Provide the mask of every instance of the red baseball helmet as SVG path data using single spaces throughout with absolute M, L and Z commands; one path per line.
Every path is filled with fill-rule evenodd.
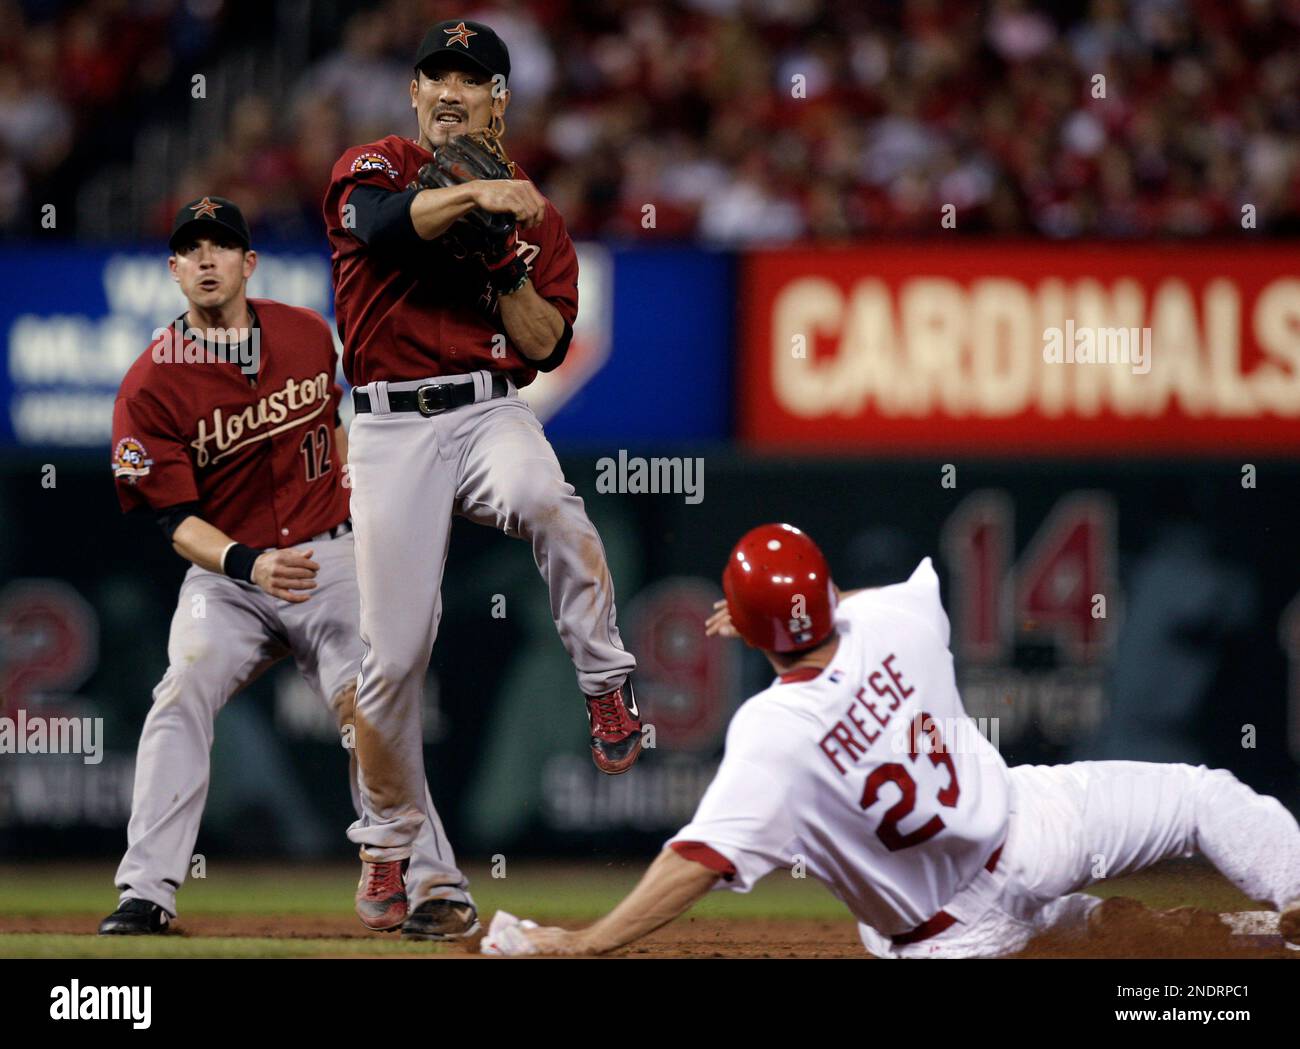
M 828 565 L 818 546 L 800 530 L 788 524 L 768 524 L 756 527 L 742 537 L 732 551 L 723 574 L 723 587 L 733 626 L 751 646 L 784 654 L 809 648 L 826 640 L 833 628 L 833 615 L 837 600 Z

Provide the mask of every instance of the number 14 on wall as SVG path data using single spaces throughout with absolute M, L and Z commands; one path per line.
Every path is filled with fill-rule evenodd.
M 1114 504 L 1105 493 L 1086 491 L 1070 493 L 1055 504 L 1019 559 L 1013 565 L 1014 521 L 1012 502 L 1004 491 L 978 491 L 963 501 L 942 528 L 941 545 L 951 576 L 950 608 L 954 611 L 953 651 L 970 663 L 1001 663 L 1010 659 L 1018 636 L 1052 640 L 1065 663 L 1090 663 L 1106 650 L 1113 639 L 1119 596 L 1115 580 L 1116 549 Z

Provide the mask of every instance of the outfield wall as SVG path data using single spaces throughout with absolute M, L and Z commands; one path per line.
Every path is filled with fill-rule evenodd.
M 429 676 L 425 734 L 431 782 L 455 841 L 474 851 L 651 850 L 688 817 L 717 762 L 728 715 L 767 679 L 765 663 L 734 645 L 705 645 L 700 634 L 730 542 L 758 520 L 791 519 L 820 538 L 845 587 L 903 579 L 923 555 L 935 558 L 954 625 L 954 647 L 967 703 L 1011 762 L 1117 757 L 1222 764 L 1300 809 L 1300 567 L 1294 557 L 1300 404 L 1300 292 L 1288 245 L 1239 243 L 1195 248 L 1040 244 L 723 253 L 582 245 L 582 315 L 570 361 L 528 391 L 605 541 L 617 587 L 623 635 L 640 660 L 639 695 L 656 732 L 656 747 L 628 777 L 599 778 L 586 755 L 582 704 L 527 547 L 465 524 L 456 526 L 444 595 L 446 611 Z M 87 717 L 102 725 L 104 750 L 93 766 L 78 755 L 0 753 L 0 855 L 117 852 L 129 805 L 135 740 L 165 659 L 166 632 L 183 566 L 152 522 L 122 518 L 112 490 L 105 428 L 118 378 L 150 334 L 182 309 L 161 253 L 129 249 L 0 250 L 0 538 L 0 716 Z M 220 716 L 203 850 L 308 855 L 346 852 L 344 755 L 323 709 L 289 667 L 268 674 Z M 265 248 L 253 292 L 331 312 L 328 261 L 315 245 Z M 1048 329 L 1150 332 L 1150 362 L 1051 362 L 1042 336 Z M 638 491 L 640 478 L 662 476 L 671 492 Z
M 1254 488 L 1244 488 L 1236 464 L 959 463 L 953 475 L 940 461 L 774 460 L 685 446 L 671 452 L 702 470 L 703 486 L 691 493 L 602 493 L 610 456 L 568 455 L 563 463 L 603 536 L 617 588 L 622 634 L 640 661 L 637 695 L 656 732 L 656 746 L 627 777 L 598 775 L 587 754 L 582 703 L 527 546 L 460 521 L 455 528 L 444 589 L 445 611 L 428 683 L 426 755 L 433 791 L 456 842 L 476 853 L 652 849 L 689 816 L 720 754 L 725 723 L 737 704 L 771 678 L 763 661 L 734 643 L 706 642 L 701 631 L 731 539 L 760 518 L 794 520 L 820 538 L 845 588 L 901 580 L 923 556 L 934 557 L 953 622 L 954 648 L 969 712 L 987 722 L 1008 762 L 1125 758 L 1218 764 L 1300 808 L 1300 566 L 1294 558 L 1294 500 L 1300 464 L 1260 460 Z M 0 755 L 0 855 L 111 852 L 119 847 L 128 810 L 134 743 L 165 661 L 166 633 L 183 567 L 152 522 L 119 516 L 98 463 L 62 464 L 55 489 L 40 490 L 35 460 L 0 478 L 0 632 L 7 711 L 103 719 L 104 753 L 93 766 L 77 755 Z M 287 665 L 265 677 L 218 717 L 211 799 L 199 851 L 314 855 L 346 851 L 345 755 L 323 707 Z

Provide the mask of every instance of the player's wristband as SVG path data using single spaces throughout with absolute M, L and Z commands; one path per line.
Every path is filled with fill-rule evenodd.
M 505 296 L 513 294 L 521 290 L 528 281 L 529 277 L 525 267 L 523 272 L 519 275 L 518 279 L 511 287 L 498 287 L 498 296 Z
M 229 545 L 223 553 L 221 561 L 222 570 L 229 578 L 251 583 L 254 564 L 262 552 L 240 543 L 234 542 Z
M 565 320 L 563 333 L 550 354 L 545 359 L 530 361 L 531 366 L 543 373 L 552 371 L 559 367 L 566 357 L 573 333 L 571 325 Z

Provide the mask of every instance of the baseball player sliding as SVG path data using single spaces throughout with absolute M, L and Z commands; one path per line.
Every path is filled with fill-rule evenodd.
M 724 599 L 706 625 L 708 635 L 739 636 L 765 653 L 779 677 L 739 709 L 728 729 L 724 759 L 692 821 L 671 839 L 632 893 L 604 918 L 583 931 L 511 926 L 485 948 L 510 953 L 592 954 L 620 948 L 679 916 L 714 887 L 746 892 L 769 871 L 801 864 L 843 901 L 858 921 L 863 944 L 876 956 L 972 957 L 1014 953 L 1047 929 L 1083 931 L 1100 900 L 1078 891 L 1102 878 L 1129 874 L 1168 858 L 1201 853 L 1252 899 L 1268 900 L 1279 909 L 1282 935 L 1300 944 L 1300 827 L 1276 799 L 1258 795 L 1227 771 L 1171 764 L 1099 762 L 1009 768 L 964 714 L 948 647 L 949 627 L 932 564 L 924 559 L 905 583 L 841 594 L 813 540 L 789 525 L 764 525 L 743 536 L 730 556 L 723 575 Z
M 334 380 L 337 357 L 327 322 L 309 310 L 246 296 L 246 283 L 258 263 L 245 221 L 233 201 L 208 196 L 180 208 L 171 237 L 170 270 L 189 306 L 128 369 L 115 404 L 113 469 L 123 510 L 154 513 L 178 553 L 191 561 L 171 623 L 166 674 L 155 690 L 138 749 L 127 851 L 117 871 L 120 907 L 100 924 L 100 934 L 164 933 L 177 913 L 176 894 L 189 868 L 207 794 L 215 715 L 231 696 L 284 656 L 292 654 L 307 681 L 325 699 L 341 729 L 352 724 L 356 675 L 361 661 L 354 555 L 342 465 L 347 452 L 337 413 L 340 391 Z M 408 875 L 417 912 L 387 917 L 414 938 L 435 938 L 450 908 L 470 901 L 423 784 L 419 794 L 431 818 L 421 823 Z M 350 756 L 352 794 L 361 812 L 357 762 Z
M 395 135 L 347 150 L 335 165 L 323 207 L 333 255 L 337 318 L 357 414 L 351 430 L 352 503 L 365 649 L 356 701 L 357 750 L 367 811 L 349 830 L 367 870 L 356 902 L 360 912 L 400 895 L 403 870 L 426 814 L 419 804 L 423 769 L 420 691 L 441 615 L 440 590 L 453 514 L 528 541 L 550 592 L 552 614 L 587 702 L 593 759 L 600 770 L 613 775 L 630 769 L 641 749 L 641 724 L 628 679 L 636 660 L 624 649 L 615 622 L 614 592 L 601 541 L 519 389 L 564 362 L 577 312 L 577 259 L 562 218 L 501 149 L 510 62 L 506 47 L 487 25 L 462 20 L 434 25 L 418 48 L 409 96 L 419 124 L 417 141 Z M 475 910 L 464 907 L 461 928 L 466 935 L 478 928 Z

